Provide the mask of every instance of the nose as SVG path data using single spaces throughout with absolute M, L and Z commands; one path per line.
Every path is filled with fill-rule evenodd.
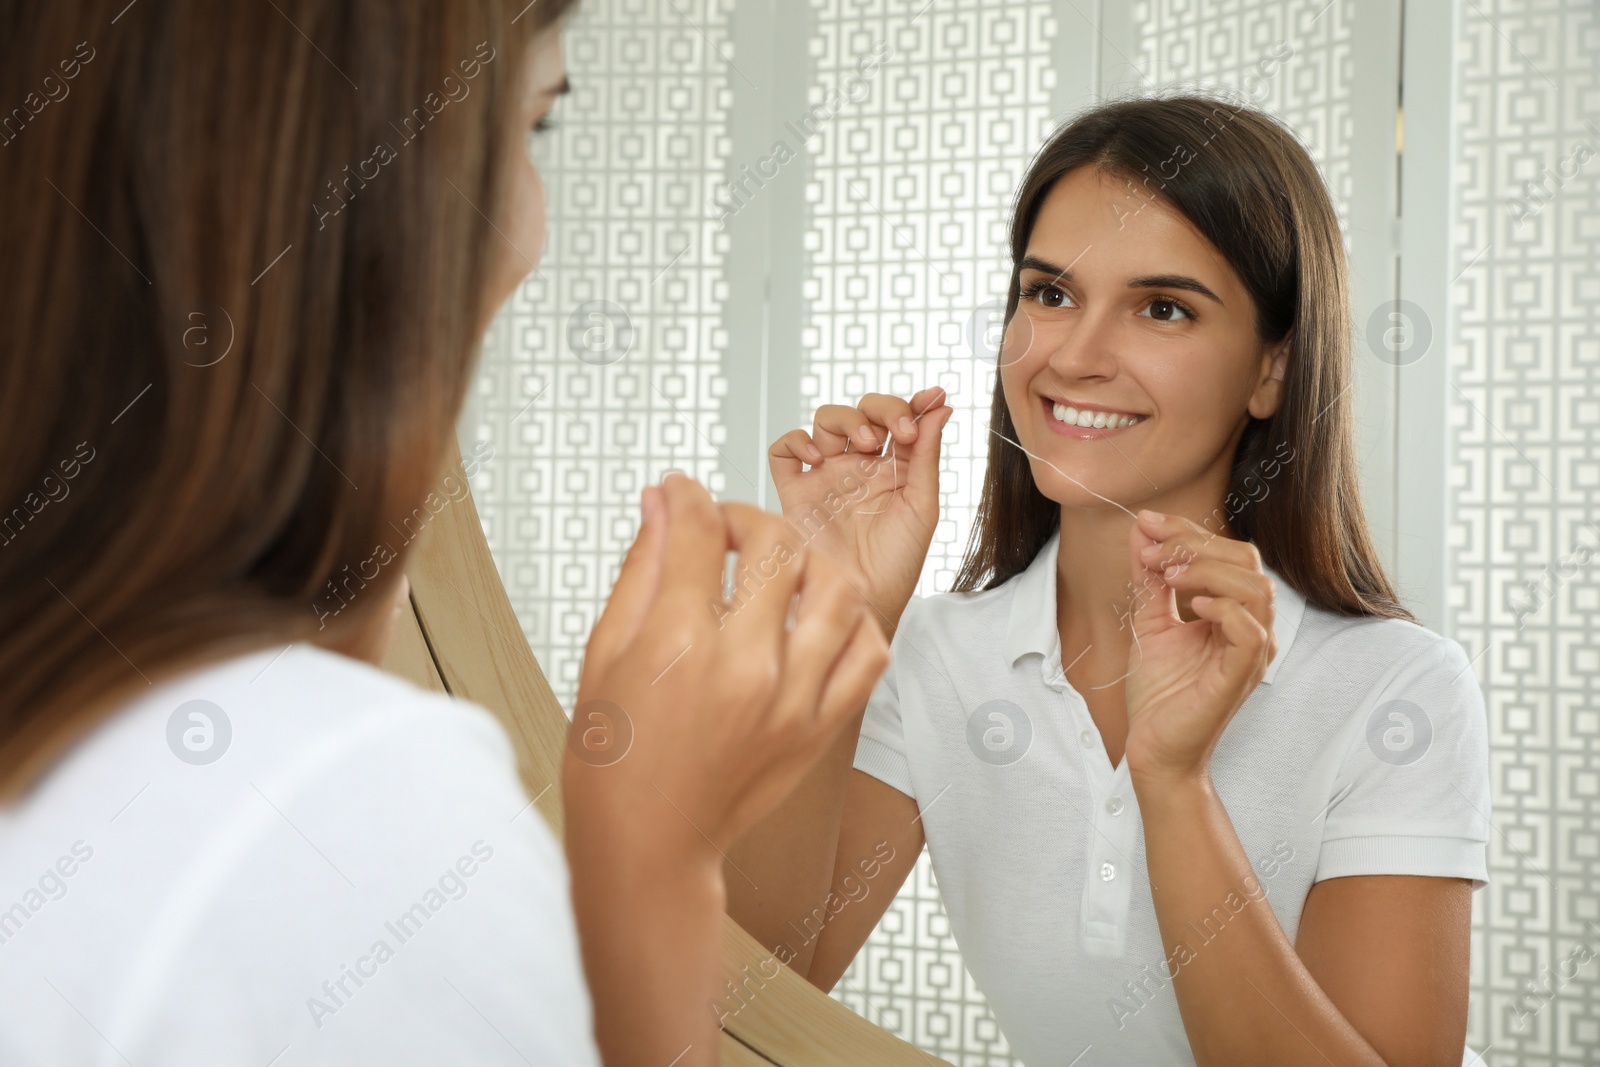
M 1055 338 L 1055 343 L 1048 356 L 1048 364 L 1059 380 L 1107 381 L 1115 377 L 1120 367 L 1111 308 L 1086 310 L 1069 325 L 1064 325 Z

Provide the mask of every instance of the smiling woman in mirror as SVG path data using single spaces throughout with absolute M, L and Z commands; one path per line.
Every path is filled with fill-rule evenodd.
M 836 879 L 883 838 L 895 848 L 885 876 L 900 884 L 926 843 L 955 938 L 1011 1047 L 1029 1065 L 1076 1062 L 1159 1064 L 1460 1064 L 1466 1027 L 1471 890 L 1486 883 L 1487 741 L 1483 701 L 1462 648 L 1415 623 L 1380 567 L 1363 515 L 1354 451 L 1347 265 L 1336 212 L 1316 167 L 1290 132 L 1258 110 L 1195 96 L 1110 102 L 1074 117 L 1038 153 L 1018 193 L 1011 232 L 1012 269 L 989 419 L 988 464 L 972 538 L 952 592 L 913 597 L 939 515 L 939 441 L 952 414 L 942 388 L 819 408 L 812 428 L 783 435 L 769 456 L 789 521 L 805 524 L 865 454 L 885 456 L 856 505 L 818 525 L 813 545 L 845 562 L 892 642 L 892 664 L 864 708 L 859 732 L 840 740 L 795 792 L 729 854 L 755 884 L 729 879 L 731 912 L 771 948 L 807 922 L 823 928 L 787 961 L 824 990 L 839 980 L 889 904 L 887 892 L 835 913 Z

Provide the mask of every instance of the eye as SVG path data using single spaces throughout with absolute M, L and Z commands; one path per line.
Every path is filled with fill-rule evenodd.
M 1040 281 L 1025 287 L 1019 295 L 1022 302 L 1034 301 L 1042 306 L 1051 308 L 1071 307 L 1070 298 L 1062 289 L 1046 282 Z
M 1189 308 L 1175 300 L 1163 297 L 1155 297 L 1150 301 L 1145 310 L 1151 313 L 1149 317 L 1159 321 L 1181 321 L 1185 319 L 1191 319 L 1195 317 Z
M 541 137 L 555 128 L 557 124 L 551 120 L 547 112 L 530 126 L 527 133 L 525 146 L 528 157 L 536 162 L 543 156 L 540 146 Z

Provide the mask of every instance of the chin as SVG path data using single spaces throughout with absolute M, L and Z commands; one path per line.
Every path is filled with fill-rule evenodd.
M 1054 457 L 1049 457 L 1055 468 L 1036 459 L 1031 461 L 1035 484 L 1043 496 L 1060 506 L 1077 509 L 1108 509 L 1122 514 L 1118 506 L 1137 512 L 1136 487 L 1129 487 L 1121 472 L 1113 473 L 1100 469 L 1098 464 L 1067 466 Z

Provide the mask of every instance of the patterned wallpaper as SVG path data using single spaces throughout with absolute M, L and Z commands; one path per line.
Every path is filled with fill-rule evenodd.
M 1456 229 L 1451 405 L 1450 631 L 1473 658 L 1489 711 L 1493 803 L 1489 887 L 1475 896 L 1474 967 L 1470 1042 L 1497 1067 L 1595 1063 L 1600 1055 L 1600 822 L 1600 582 L 1595 569 L 1600 543 L 1600 182 L 1600 6 L 1591 1 L 1469 0 L 1461 18 L 1457 111 L 1459 207 Z

